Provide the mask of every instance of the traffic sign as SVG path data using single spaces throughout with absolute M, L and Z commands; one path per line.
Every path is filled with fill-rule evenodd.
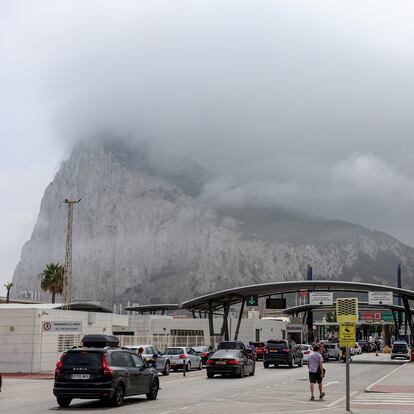
M 325 291 L 317 291 L 313 292 L 310 292 L 310 305 L 333 305 L 333 292 Z
M 344 323 L 340 323 L 339 330 L 339 338 L 340 342 L 339 342 L 341 347 L 351 347 L 355 346 L 356 340 L 356 324 L 351 322 L 346 322 Z
M 247 306 L 251 306 L 254 307 L 258 306 L 258 295 L 250 295 L 247 297 L 246 304 Z
M 373 292 L 368 292 L 368 303 L 371 305 L 393 305 L 393 293 L 390 291 L 371 291 Z
M 336 307 L 337 321 L 341 323 L 342 322 L 356 322 L 358 319 L 358 298 L 337 298 L 336 303 Z
M 286 307 L 286 298 L 269 298 L 267 299 L 266 300 L 266 308 L 269 309 L 285 309 Z

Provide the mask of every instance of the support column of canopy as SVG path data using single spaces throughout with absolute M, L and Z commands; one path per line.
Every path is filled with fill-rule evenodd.
M 245 304 L 245 299 L 244 297 L 241 303 L 241 306 L 240 311 L 236 328 L 234 336 L 234 337 L 235 342 L 238 338 L 238 336 L 240 328 L 242 318 Z
M 225 335 L 224 336 L 224 340 L 227 341 L 229 340 L 228 318 L 228 316 L 230 308 L 230 302 L 226 302 L 223 307 L 224 307 L 223 322 L 221 330 L 221 336 Z
M 392 313 L 394 321 L 395 333 L 394 337 L 398 340 L 399 338 L 399 324 L 397 320 L 397 316 L 395 310 L 392 310 Z
M 408 325 L 410 329 L 411 341 L 412 345 L 414 342 L 414 325 L 413 321 L 410 307 L 408 299 L 406 296 L 403 296 L 402 298 L 405 310 L 405 314 L 406 322 Z

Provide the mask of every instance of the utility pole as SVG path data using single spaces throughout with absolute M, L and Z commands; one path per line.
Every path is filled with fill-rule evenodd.
M 73 211 L 74 205 L 79 203 L 81 199 L 77 200 L 77 201 L 65 199 L 64 202 L 68 206 L 67 213 L 68 213 L 67 220 L 66 250 L 65 259 L 64 269 L 63 292 L 63 307 L 65 310 L 69 310 L 70 304 L 72 301 L 72 242 L 73 218 Z

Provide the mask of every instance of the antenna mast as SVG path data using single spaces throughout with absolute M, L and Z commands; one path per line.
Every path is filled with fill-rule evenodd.
M 72 299 L 72 242 L 73 220 L 73 213 L 74 205 L 79 203 L 81 199 L 77 200 L 77 201 L 65 199 L 64 202 L 68 206 L 67 213 L 67 226 L 66 245 L 66 249 L 64 269 L 63 290 L 63 307 L 65 310 L 69 310 Z

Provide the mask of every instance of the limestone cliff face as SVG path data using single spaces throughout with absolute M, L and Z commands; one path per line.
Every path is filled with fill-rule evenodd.
M 24 246 L 13 279 L 15 296 L 24 291 L 40 291 L 39 273 L 49 261 L 63 262 L 65 249 L 66 207 L 63 203 L 64 198 L 82 198 L 81 203 L 75 207 L 73 235 L 73 293 L 76 300 L 97 300 L 108 306 L 115 302 L 150 303 L 180 301 L 215 290 L 256 283 L 297 279 L 303 279 L 307 263 L 314 265 L 314 278 L 324 278 L 371 281 L 394 284 L 397 263 L 403 263 L 405 287 L 413 287 L 414 250 L 388 235 L 348 223 L 331 221 L 313 221 L 275 211 L 252 209 L 216 211 L 196 198 L 202 186 L 212 175 L 190 161 L 168 165 L 161 165 L 149 160 L 144 150 L 107 142 L 95 142 L 78 146 L 63 164 L 52 182 L 47 188 L 41 203 L 39 216 L 30 240 Z M 233 225 L 228 227 L 229 216 Z

